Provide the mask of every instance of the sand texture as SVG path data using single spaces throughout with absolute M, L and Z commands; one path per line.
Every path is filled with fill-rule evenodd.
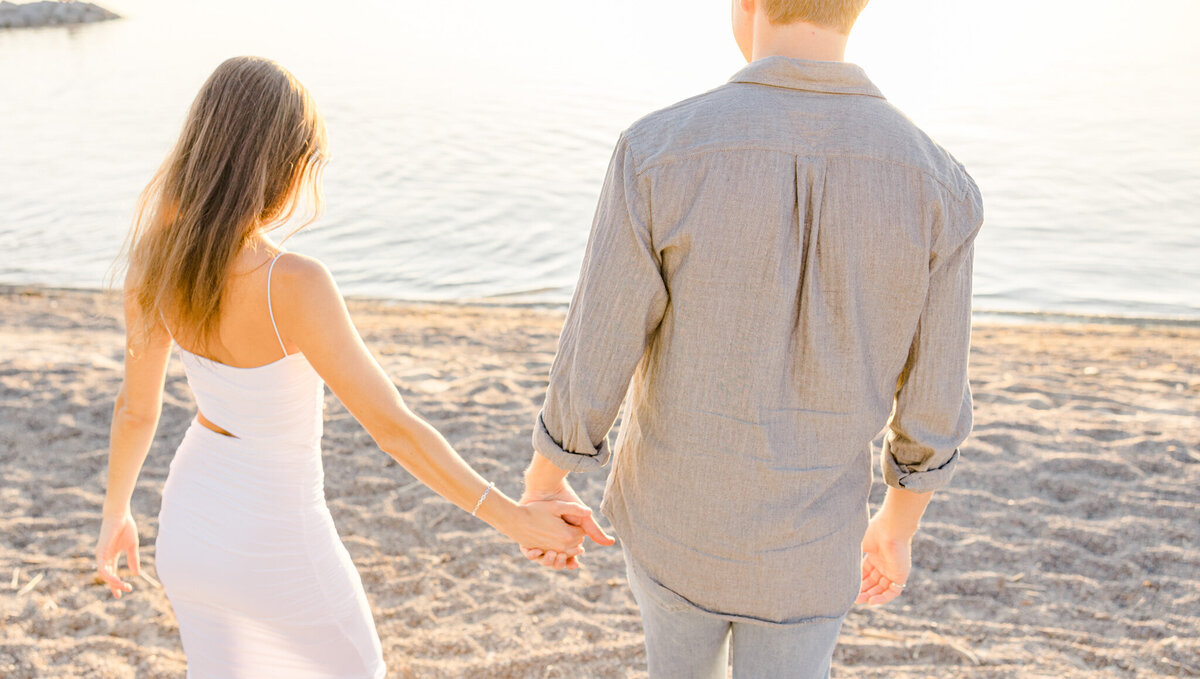
M 972 370 L 977 422 L 952 487 L 938 494 L 915 544 L 916 568 L 905 595 L 885 608 L 856 608 L 847 619 L 835 661 L 836 677 L 1200 677 L 1200 328 L 991 324 L 976 326 Z M 183 677 L 185 663 L 173 614 L 162 589 L 140 579 L 131 594 L 116 602 L 94 581 L 92 556 L 105 480 L 108 425 L 121 374 L 122 334 L 114 303 L 99 294 L 0 287 L 0 677 Z M 392 677 L 645 677 L 640 625 L 618 548 L 592 548 L 581 573 L 557 573 L 528 565 L 504 538 L 419 485 L 382 452 L 336 400 L 328 396 L 324 453 L 328 504 L 366 586 Z M 515 496 L 529 452 L 529 428 L 542 399 L 562 315 L 554 310 L 438 305 L 393 305 L 359 300 L 350 307 L 367 341 L 414 409 L 435 424 L 478 470 Z M 153 573 L 157 509 L 171 454 L 195 410 L 177 358 L 168 375 L 162 424 L 134 498 L 147 571 Z M 598 507 L 604 479 L 600 474 L 575 478 L 584 500 Z

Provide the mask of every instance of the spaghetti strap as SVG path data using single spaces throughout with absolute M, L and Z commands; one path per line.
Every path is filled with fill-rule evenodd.
M 279 258 L 285 252 L 279 252 L 272 260 L 268 270 L 267 289 L 267 293 L 268 310 L 273 327 L 284 357 L 288 357 L 288 353 L 280 335 L 273 313 L 271 298 L 271 278 L 275 264 Z
M 163 313 L 160 308 L 159 312 L 160 320 L 169 337 L 174 341 L 174 337 L 170 330 L 168 325 L 167 325 L 165 317 Z

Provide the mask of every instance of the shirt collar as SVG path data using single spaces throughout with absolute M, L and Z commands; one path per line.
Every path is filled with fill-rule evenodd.
M 870 81 L 862 67 L 846 62 L 812 61 L 778 56 L 769 56 L 750 63 L 731 78 L 730 82 L 758 84 L 807 91 L 835 94 L 863 95 L 884 98 L 876 86 Z

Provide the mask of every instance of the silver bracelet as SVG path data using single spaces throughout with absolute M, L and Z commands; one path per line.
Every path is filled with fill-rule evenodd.
M 474 508 L 471 513 L 472 516 L 476 516 L 478 511 L 482 505 L 485 499 L 491 490 L 495 486 L 495 482 L 491 482 L 482 494 L 478 500 Z

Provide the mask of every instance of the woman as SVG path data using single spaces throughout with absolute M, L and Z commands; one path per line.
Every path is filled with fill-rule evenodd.
M 580 553 L 583 533 L 577 524 L 592 524 L 586 507 L 556 501 L 520 506 L 477 475 L 431 426 L 412 413 L 359 338 L 329 272 L 316 259 L 282 252 L 265 234 L 287 222 L 306 198 L 316 215 L 321 206 L 320 175 L 326 153 L 325 126 L 308 92 L 291 74 L 270 60 L 237 57 L 220 65 L 197 95 L 178 143 L 143 195 L 130 241 L 125 293 L 127 344 L 124 382 L 116 402 L 112 427 L 107 490 L 97 551 L 98 572 L 117 598 L 132 588 L 117 576 L 117 560 L 123 552 L 134 575 L 139 572 L 137 530 L 129 508 L 132 491 L 156 430 L 171 343 L 177 344 L 199 411 L 175 454 L 163 492 L 157 544 L 157 570 L 178 619 L 190 677 L 383 677 L 385 672 L 380 645 L 359 578 L 336 532 L 324 500 L 321 455 L 323 384 L 327 384 L 384 450 L 419 479 L 460 508 L 473 513 L 521 545 Z

